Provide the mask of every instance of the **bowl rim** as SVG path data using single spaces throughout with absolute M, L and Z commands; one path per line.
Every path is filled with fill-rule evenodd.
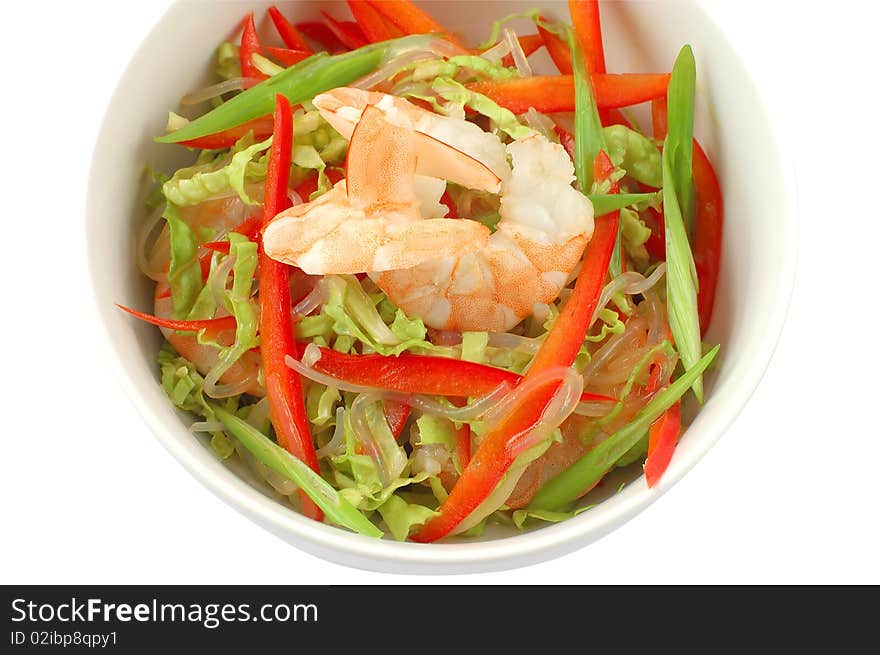
M 385 573 L 458 574 L 509 569 L 564 555 L 604 536 L 653 503 L 686 474 L 723 435 L 754 393 L 768 368 L 784 328 L 792 296 L 797 265 L 797 200 L 795 168 L 784 142 L 787 138 L 777 111 L 771 111 L 734 46 L 699 0 L 691 1 L 740 62 L 755 91 L 775 139 L 774 145 L 783 184 L 779 195 L 784 206 L 780 223 L 784 251 L 778 255 L 778 301 L 769 315 L 763 317 L 763 337 L 750 354 L 749 366 L 728 392 L 723 405 L 716 406 L 710 426 L 703 410 L 688 429 L 699 431 L 699 439 L 686 460 L 676 459 L 656 487 L 649 489 L 641 476 L 587 515 L 508 537 L 482 542 L 445 544 L 422 544 L 373 539 L 308 519 L 255 489 L 226 467 L 204 467 L 186 448 L 148 404 L 137 381 L 124 364 L 126 355 L 116 346 L 111 318 L 114 308 L 100 297 L 95 240 L 89 238 L 96 225 L 95 198 L 102 188 L 93 174 L 108 137 L 108 120 L 121 97 L 120 86 L 147 51 L 147 46 L 179 2 L 175 0 L 148 30 L 118 78 L 103 116 L 92 152 L 85 203 L 86 259 L 95 321 L 100 324 L 102 332 L 101 346 L 125 394 L 158 440 L 190 474 L 222 500 L 263 527 L 305 551 L 337 563 Z

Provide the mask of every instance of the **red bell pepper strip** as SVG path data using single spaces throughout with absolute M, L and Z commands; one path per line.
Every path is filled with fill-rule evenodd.
M 297 51 L 303 51 L 311 53 L 311 49 L 303 36 L 286 18 L 277 7 L 271 6 L 268 10 L 270 17 L 274 24 L 279 35 L 287 48 Z
M 649 440 L 648 453 L 644 468 L 647 483 L 649 487 L 655 486 L 668 466 L 677 443 L 681 428 L 680 401 L 673 405 L 649 427 Z
M 606 179 L 614 173 L 614 166 L 610 159 L 604 151 L 600 151 L 594 163 L 593 172 L 594 170 L 594 180 L 601 181 Z M 618 186 L 615 182 L 612 186 L 610 193 L 618 193 Z
M 652 232 L 645 244 L 646 249 L 650 257 L 655 261 L 665 261 L 666 256 L 665 251 L 665 220 L 663 212 L 649 207 L 646 212 L 648 219 L 644 222 L 650 227 Z
M 211 251 L 216 252 L 223 254 L 228 254 L 230 251 L 230 243 L 227 241 L 213 241 L 202 244 L 203 247 Z
M 551 58 L 561 74 L 572 74 L 571 50 L 566 42 L 558 35 L 544 28 L 538 23 L 537 28 L 543 42 L 546 47 Z
M 696 194 L 695 222 L 692 247 L 699 284 L 697 300 L 701 331 L 704 335 L 711 321 L 720 268 L 723 230 L 723 200 L 719 182 L 715 170 L 699 143 L 694 139 L 693 171 Z M 667 105 L 665 97 L 652 102 L 652 120 L 655 139 L 665 138 L 667 130 Z
M 422 34 L 435 33 L 442 34 L 445 39 L 465 50 L 453 35 L 424 11 L 416 6 L 409 0 L 367 0 L 370 5 L 386 19 L 405 34 Z
M 264 116 L 252 120 L 235 127 L 210 135 L 178 143 L 183 146 L 208 150 L 229 148 L 249 132 L 253 131 L 255 140 L 259 141 L 268 138 L 272 133 L 273 125 L 272 116 Z
M 665 139 L 668 130 L 667 109 L 667 98 L 664 96 L 654 100 L 651 105 L 652 113 L 652 125 L 654 138 L 661 141 Z
M 575 154 L 575 146 L 574 137 L 572 133 L 555 123 L 554 129 L 561 144 L 569 155 L 572 160 L 574 160 Z
M 529 56 L 535 52 L 543 46 L 544 46 L 545 42 L 543 38 L 540 34 L 531 34 L 527 35 L 518 36 L 518 39 L 525 55 Z
M 327 25 L 321 22 L 310 21 L 306 21 L 295 24 L 297 29 L 310 39 L 332 54 L 336 54 L 347 50 L 345 44 L 331 31 Z
M 432 542 L 447 535 L 489 496 L 519 455 L 531 446 L 526 439 L 520 438 L 532 429 L 557 390 L 558 385 L 545 385 L 513 407 L 485 436 L 446 500 L 439 509 L 439 514 L 428 521 L 412 538 L 417 542 Z M 595 230 L 584 254 L 583 266 L 571 295 L 523 379 L 532 378 L 552 367 L 571 366 L 584 341 L 606 277 L 618 230 L 619 212 L 596 218 Z M 612 164 L 601 150 L 595 167 L 599 173 Z
M 483 81 L 469 84 L 468 88 L 484 95 L 516 114 L 524 113 L 531 107 L 540 112 L 559 112 L 574 111 L 575 106 L 573 77 L 569 75 L 558 75 Z M 591 82 L 598 109 L 617 108 L 637 104 L 665 95 L 668 86 L 669 74 L 591 74 Z
M 524 54 L 528 57 L 539 49 L 544 46 L 544 40 L 540 34 L 531 34 L 517 37 Z M 509 54 L 502 58 L 502 64 L 507 67 L 515 66 L 512 55 Z
M 630 128 L 632 128 L 632 124 L 630 122 L 620 109 L 614 108 L 608 108 L 599 110 L 600 119 L 603 126 L 620 125 Z
M 440 203 L 446 206 L 448 210 L 445 218 L 460 218 L 457 207 L 455 203 L 452 199 L 447 189 L 443 194 L 440 199 Z
M 584 55 L 586 68 L 589 73 L 606 73 L 598 0 L 569 0 L 569 8 L 577 40 Z
M 261 80 L 267 79 L 268 76 L 260 71 L 254 62 L 253 55 L 260 53 L 261 48 L 256 29 L 253 12 L 251 12 L 245 17 L 241 40 L 239 54 L 242 76 L 246 78 L 253 78 Z
M 658 364 L 655 363 L 650 366 L 650 372 L 648 381 L 645 387 L 645 392 L 651 394 L 656 392 L 659 388 L 660 377 L 662 370 Z
M 335 36 L 349 49 L 356 49 L 368 44 L 367 40 L 356 23 L 348 21 L 338 21 L 326 12 L 321 12 L 328 27 Z
M 348 5 L 353 16 L 363 34 L 369 42 L 374 43 L 389 40 L 400 34 L 399 30 L 394 29 L 383 19 L 382 15 L 373 8 L 369 3 L 364 0 L 348 0 Z
M 378 354 L 352 355 L 321 347 L 321 357 L 312 365 L 316 371 L 353 384 L 374 387 L 396 392 L 447 396 L 452 397 L 478 397 L 491 393 L 502 384 L 507 384 L 513 389 L 520 381 L 522 376 L 510 371 L 478 363 L 444 357 L 403 353 L 397 356 L 386 356 Z M 597 394 L 583 393 L 581 401 L 614 401 L 615 399 Z
M 460 467 L 463 471 L 469 465 L 471 457 L 472 442 L 470 425 L 463 423 L 461 427 L 455 431 L 455 445 Z
M 411 412 L 411 406 L 391 400 L 385 400 L 384 407 L 385 416 L 395 440 L 400 437 Z
M 140 312 L 117 303 L 117 307 L 141 320 L 156 326 L 172 330 L 198 332 L 204 330 L 209 334 L 215 335 L 221 332 L 229 330 L 235 330 L 236 326 L 235 316 L 227 316 L 213 319 L 197 320 L 179 320 L 167 319 Z
M 645 223 L 651 230 L 651 234 L 645 245 L 649 255 L 654 261 L 665 261 L 665 220 L 663 211 L 648 207 L 642 216 Z M 638 182 L 638 187 L 640 192 L 648 193 L 657 192 L 658 189 Z
M 298 347 L 294 338 L 291 320 L 291 301 L 287 266 L 270 258 L 261 248 L 259 258 L 259 297 L 261 309 L 260 324 L 262 366 L 272 422 L 278 443 L 317 472 L 319 468 L 314 446 L 310 433 L 299 376 L 285 364 L 285 356 L 298 356 Z M 293 142 L 293 117 L 289 101 L 279 93 L 276 97 L 275 126 L 272 146 L 270 150 L 263 210 L 263 225 L 268 224 L 276 214 L 290 206 L 288 188 Z M 322 520 L 322 512 L 306 493 L 299 490 L 304 514 L 317 520 Z
M 289 67 L 307 58 L 312 54 L 310 51 L 289 49 L 269 46 L 265 46 L 264 49 L 269 56 L 285 67 Z
M 656 261 L 665 261 L 665 221 L 663 212 L 649 207 L 647 211 L 649 225 L 652 229 L 652 233 L 645 245 L 650 256 Z M 654 139 L 660 141 L 664 141 L 668 131 L 667 110 L 667 99 L 665 95 L 653 100 L 651 104 L 652 128 Z
M 202 254 L 199 258 L 199 263 L 203 282 L 206 282 L 208 280 L 210 272 L 211 260 L 213 254 L 210 250 L 207 252 Z
M 253 241 L 256 241 L 262 227 L 263 218 L 260 214 L 256 214 L 246 219 L 232 230 L 232 231 L 242 235 Z
M 723 231 L 723 203 L 721 190 L 716 173 L 701 146 L 694 140 L 693 170 L 696 193 L 696 204 L 693 243 L 693 256 L 699 283 L 697 299 L 701 331 L 704 335 L 711 321 L 720 269 Z

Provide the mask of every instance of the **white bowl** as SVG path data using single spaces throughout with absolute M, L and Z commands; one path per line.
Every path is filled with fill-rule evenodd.
M 134 233 L 144 214 L 135 201 L 145 163 L 169 170 L 192 159 L 183 148 L 152 143 L 152 137 L 162 132 L 167 111 L 176 108 L 180 95 L 203 84 L 212 66 L 214 49 L 223 38 L 233 38 L 244 12 L 253 10 L 262 18 L 270 1 L 224 2 L 193 0 L 176 2 L 148 35 L 124 73 L 108 109 L 94 154 L 87 206 L 87 239 L 97 309 L 118 374 L 132 401 L 165 447 L 195 476 L 222 499 L 270 531 L 302 549 L 331 560 L 373 570 L 414 573 L 456 573 L 495 570 L 529 564 L 569 552 L 603 536 L 645 508 L 685 474 L 718 439 L 750 397 L 767 366 L 782 327 L 793 281 L 795 241 L 790 171 L 781 158 L 771 120 L 747 72 L 721 30 L 693 2 L 605 3 L 602 8 L 609 71 L 668 71 L 680 46 L 691 42 L 697 58 L 699 92 L 697 134 L 717 168 L 724 194 L 726 214 L 722 268 L 714 319 L 706 341 L 722 344 L 719 364 L 708 378 L 707 401 L 683 438 L 659 486 L 649 490 L 641 477 L 578 518 L 520 534 L 501 530 L 489 531 L 482 539 L 430 545 L 374 540 L 308 520 L 274 499 L 244 471 L 227 467 L 193 434 L 157 384 L 156 352 L 160 342 L 156 329 L 136 322 L 113 307 L 116 302 L 142 308 L 150 307 L 151 285 L 137 270 L 133 254 Z M 430 2 L 428 9 L 439 21 L 476 42 L 485 37 L 492 19 L 537 5 L 550 16 L 567 17 L 565 2 L 447 2 Z M 316 16 L 326 2 L 280 2 L 287 15 L 299 19 Z

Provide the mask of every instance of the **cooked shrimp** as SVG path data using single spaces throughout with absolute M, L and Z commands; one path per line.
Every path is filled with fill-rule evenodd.
M 588 199 L 572 187 L 574 168 L 564 149 L 536 132 L 505 147 L 497 137 L 464 120 L 439 116 L 393 96 L 341 88 L 315 98 L 322 115 L 344 135 L 351 134 L 346 180 L 317 201 L 282 212 L 265 231 L 264 246 L 269 256 L 298 266 L 309 273 L 367 273 L 398 307 L 436 329 L 506 331 L 543 306 L 554 301 L 580 259 L 593 230 L 593 210 Z M 489 172 L 500 181 L 500 220 L 494 233 L 473 220 L 420 219 L 414 189 L 415 172 L 488 191 L 498 191 L 498 185 L 487 184 Z M 505 161 L 508 154 L 513 162 L 512 172 Z
M 427 142 L 431 151 L 469 179 L 479 188 L 499 188 L 500 179 L 480 162 L 432 138 L 389 123 L 378 108 L 368 107 L 352 135 L 347 163 L 347 178 L 314 201 L 293 207 L 279 214 L 264 231 L 263 244 L 266 253 L 274 259 L 295 265 L 309 274 L 352 273 L 408 268 L 431 259 L 479 249 L 487 244 L 489 229 L 476 222 L 423 217 L 419 209 L 427 201 L 420 199 L 416 179 L 416 170 L 422 158 L 420 143 Z M 436 205 L 442 189 L 425 179 L 422 190 L 432 191 L 430 205 Z
M 408 269 L 372 274 L 372 279 L 407 315 L 419 317 L 431 328 L 462 331 L 508 331 L 519 322 L 555 300 L 579 261 L 593 231 L 593 211 L 590 201 L 571 186 L 574 176 L 573 167 L 563 148 L 540 135 L 534 134 L 506 146 L 514 164 L 512 174 L 501 190 L 500 220 L 485 247 L 475 251 L 433 260 Z

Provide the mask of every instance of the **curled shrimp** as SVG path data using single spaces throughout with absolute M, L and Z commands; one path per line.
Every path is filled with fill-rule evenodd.
M 445 166 L 455 170 L 475 188 L 498 190 L 501 180 L 484 164 L 429 136 L 388 123 L 380 109 L 372 106 L 366 108 L 352 135 L 346 169 L 346 179 L 339 182 L 330 191 L 309 203 L 292 207 L 276 216 L 263 233 L 263 248 L 274 259 L 297 266 L 308 274 L 353 273 L 409 268 L 432 258 L 450 256 L 484 247 L 489 237 L 489 229 L 475 221 L 456 221 L 439 218 L 425 218 L 420 211 L 422 205 L 438 203 L 443 190 L 426 181 L 437 197 L 427 202 L 417 194 L 416 171 L 436 172 L 438 158 L 446 161 Z
M 497 137 L 464 120 L 440 116 L 393 96 L 348 89 L 337 89 L 314 99 L 321 113 L 342 135 L 352 135 L 348 158 L 348 205 L 343 181 L 331 192 L 337 195 L 329 201 L 312 203 L 280 214 L 264 233 L 264 247 L 270 256 L 318 273 L 367 272 L 394 304 L 434 329 L 506 331 L 542 307 L 554 301 L 579 261 L 594 228 L 591 202 L 573 187 L 574 169 L 564 149 L 536 132 L 505 146 Z M 493 233 L 478 222 L 465 219 L 428 219 L 415 212 L 415 173 L 500 195 L 500 219 Z M 401 202 L 407 209 L 407 231 L 385 231 L 379 241 L 350 208 L 368 198 L 372 210 L 386 225 L 393 224 Z M 330 251 L 321 240 L 331 234 L 337 250 Z M 429 224 L 438 224 L 430 240 L 423 240 Z

